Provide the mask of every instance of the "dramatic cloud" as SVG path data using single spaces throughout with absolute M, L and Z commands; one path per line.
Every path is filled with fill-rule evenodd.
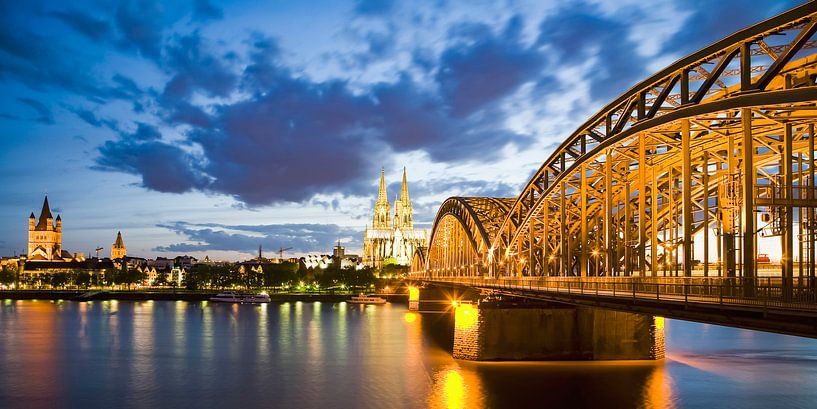
M 591 97 L 601 103 L 606 103 L 625 91 L 649 74 L 645 71 L 649 61 L 636 52 L 637 46 L 629 37 L 627 20 L 600 14 L 591 7 L 581 4 L 564 5 L 559 12 L 548 17 L 541 23 L 541 32 L 538 42 L 552 50 L 554 57 L 551 61 L 551 70 L 557 70 L 561 67 L 579 67 L 590 62 L 592 67 L 588 71 L 586 79 L 590 81 L 590 91 Z
M 54 124 L 54 120 L 53 115 L 50 109 L 44 104 L 36 100 L 29 98 L 18 98 L 18 101 L 30 107 L 39 115 L 32 120 L 45 124 Z
M 456 40 L 455 44 L 442 54 L 437 78 L 443 93 L 455 116 L 466 116 L 481 108 L 488 103 L 494 102 L 512 92 L 524 83 L 533 80 L 543 66 L 544 56 L 536 49 L 523 46 L 520 42 L 520 30 L 523 23 L 521 17 L 517 16 L 510 21 L 501 36 L 495 36 L 488 25 L 467 25 L 458 27 L 453 30 Z
M 108 141 L 99 148 L 100 156 L 97 158 L 95 168 L 101 170 L 114 170 L 131 174 L 141 176 L 143 185 L 159 192 L 178 193 L 185 192 L 206 186 L 206 178 L 202 175 L 196 158 L 180 148 L 156 140 L 148 136 L 147 141 L 140 138 L 147 135 L 143 132 L 138 131 L 134 134 L 115 141 Z
M 706 0 L 691 0 L 679 2 L 679 6 L 691 14 L 687 20 L 687 24 L 668 41 L 664 43 L 664 51 L 683 55 L 691 53 L 707 45 L 748 26 L 803 3 L 803 0 L 755 0 L 749 7 L 747 2 L 742 0 L 722 0 L 713 2 Z
M 170 114 L 165 118 L 171 123 L 183 123 L 195 127 L 187 132 L 188 142 L 202 148 L 204 158 L 200 163 L 184 155 L 168 171 L 178 170 L 175 181 L 188 181 L 171 190 L 165 182 L 155 187 L 150 177 L 144 177 L 144 186 L 158 191 L 182 191 L 195 187 L 232 196 L 250 205 L 304 201 L 319 193 L 354 193 L 369 180 L 378 166 L 370 158 L 385 156 L 390 149 L 396 151 L 425 150 L 434 160 L 466 160 L 477 154 L 486 159 L 507 143 L 530 143 L 529 138 L 503 129 L 500 124 L 485 118 L 464 118 L 452 114 L 445 99 L 420 87 L 403 74 L 398 82 L 376 84 L 364 95 L 355 94 L 344 81 L 314 82 L 298 76 L 282 64 L 279 47 L 272 39 L 254 36 L 248 64 L 239 78 L 207 50 L 198 34 L 180 38 L 166 52 L 166 69 L 174 74 L 163 91 L 162 102 Z M 488 33 L 473 29 L 474 48 L 456 55 L 448 53 L 449 62 L 458 58 L 492 60 L 497 67 L 508 69 L 534 57 L 531 51 L 518 51 L 512 22 L 501 41 Z M 132 173 L 151 168 L 133 164 L 131 149 L 158 149 L 158 144 L 142 145 L 124 139 L 118 142 L 109 142 L 100 149 L 102 169 L 121 170 Z M 523 81 L 522 68 L 517 68 L 513 78 L 479 95 L 478 103 L 467 108 L 471 111 L 499 100 Z M 215 97 L 225 97 L 236 92 L 247 93 L 250 97 L 234 103 L 215 106 L 211 114 L 188 102 L 194 91 Z M 462 75 L 461 87 L 488 80 L 489 70 L 484 78 L 453 61 L 454 67 L 444 77 L 448 85 Z M 206 174 L 208 183 L 192 182 L 190 175 Z M 177 149 L 168 145 L 165 152 Z M 195 169 L 183 169 L 188 163 Z
M 111 28 L 108 22 L 103 19 L 98 19 L 74 10 L 66 11 L 55 11 L 48 14 L 58 19 L 79 33 L 96 42 L 106 39 L 111 33 Z
M 219 8 L 211 3 L 207 0 L 194 0 L 194 4 L 193 17 L 198 20 L 202 21 L 212 19 L 221 19 L 223 16 L 223 11 Z
M 119 42 L 120 46 L 126 49 L 135 49 L 138 53 L 147 58 L 158 59 L 161 51 L 161 43 L 163 32 L 164 14 L 160 2 L 149 0 L 125 0 L 120 3 L 115 16 L 116 25 L 121 37 Z
M 355 7 L 355 12 L 362 15 L 381 15 L 386 13 L 392 10 L 394 3 L 392 0 L 357 0 Z
M 282 211 L 300 222 L 318 211 L 327 223 L 366 222 L 379 168 L 408 165 L 416 221 L 432 221 L 440 201 L 450 195 L 515 197 L 528 174 L 571 132 L 591 114 L 661 66 L 740 29 L 789 8 L 800 1 L 673 1 L 658 3 L 600 0 L 502 3 L 437 1 L 419 8 L 392 1 L 362 0 L 312 9 L 296 2 L 256 3 L 204 0 L 173 2 L 126 0 L 115 3 L 79 0 L 70 4 L 0 0 L 0 123 L 6 136 L 2 151 L 19 160 L 0 170 L 3 175 L 27 175 L 4 181 L 13 191 L 38 186 L 51 189 L 55 173 L 63 184 L 105 185 L 118 180 L 110 171 L 127 175 L 121 195 L 133 203 L 161 198 L 185 208 L 187 199 L 212 213 L 191 215 L 189 220 L 223 216 L 225 225 L 165 225 L 189 239 L 162 247 L 170 252 L 220 248 L 251 253 L 263 237 L 265 249 L 279 237 L 290 242 L 303 233 L 320 237 L 314 248 L 304 241 L 302 249 L 324 249 L 346 230 L 324 230 L 308 225 L 278 225 L 260 233 L 250 226 L 229 226 L 227 220 L 241 220 L 248 210 L 260 215 Z M 48 146 L 60 146 L 66 161 L 45 164 L 34 155 Z M 161 208 L 133 216 L 140 225 L 155 224 Z M 90 155 L 93 172 L 65 164 L 87 162 Z M 16 222 L 0 218 L 0 226 L 17 226 Z M 196 193 L 182 197 L 151 192 Z
M 260 245 L 270 253 L 281 247 L 292 247 L 291 251 L 295 253 L 316 252 L 325 252 L 329 249 L 340 239 L 347 246 L 361 246 L 359 230 L 341 227 L 333 224 L 300 224 L 250 225 L 193 224 L 182 222 L 178 222 L 171 224 L 162 224 L 157 226 L 167 229 L 184 236 L 193 243 L 179 243 L 156 247 L 154 251 L 179 253 L 188 252 L 217 250 L 226 251 L 235 251 L 247 253 L 255 253 Z

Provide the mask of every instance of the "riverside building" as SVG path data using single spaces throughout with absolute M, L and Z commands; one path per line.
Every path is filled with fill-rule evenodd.
M 380 185 L 377 200 L 375 204 L 372 227 L 366 227 L 364 234 L 364 241 L 363 262 L 366 266 L 378 268 L 389 262 L 401 265 L 409 265 L 416 249 L 428 247 L 428 231 L 424 229 L 415 229 L 413 225 L 413 209 L 409 195 L 406 171 L 404 167 L 400 196 L 394 201 L 394 215 L 391 217 L 391 207 L 387 195 L 384 169 L 381 169 Z

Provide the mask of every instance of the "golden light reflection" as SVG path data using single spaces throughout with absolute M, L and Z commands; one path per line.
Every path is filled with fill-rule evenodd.
M 652 373 L 645 383 L 643 394 L 644 401 L 642 407 L 646 409 L 673 408 L 677 406 L 675 400 L 673 390 L 672 380 L 666 370 L 663 362 L 657 364 Z
M 416 321 L 416 314 L 412 312 L 407 312 L 406 314 L 405 312 L 404 318 L 405 322 L 410 323 L 412 323 Z
M 481 379 L 474 371 L 460 366 L 456 364 L 452 364 L 434 374 L 432 381 L 432 392 L 428 403 L 428 407 L 456 409 L 478 407 L 484 407 L 484 392 L 482 388 Z
M 450 370 L 445 374 L 444 381 L 444 386 L 446 402 L 448 408 L 461 408 L 465 407 L 465 400 L 466 390 L 464 381 L 462 375 L 454 370 Z

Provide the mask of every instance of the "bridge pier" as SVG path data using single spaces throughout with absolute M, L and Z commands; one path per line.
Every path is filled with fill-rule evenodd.
M 588 307 L 577 307 L 543 303 L 506 303 L 493 301 L 478 303 L 460 303 L 455 308 L 453 356 L 458 359 L 479 361 L 502 360 L 656 360 L 664 358 L 663 318 Z

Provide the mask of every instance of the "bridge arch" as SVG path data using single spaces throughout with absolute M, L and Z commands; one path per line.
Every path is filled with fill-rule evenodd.
M 591 276 L 672 275 L 691 276 L 696 267 L 695 240 L 702 241 L 703 274 L 742 278 L 751 287 L 757 274 L 755 241 L 762 226 L 755 215 L 759 212 L 769 219 L 769 234 L 782 236 L 781 276 L 791 279 L 793 272 L 792 228 L 795 215 L 800 218 L 801 233 L 800 270 L 814 281 L 817 192 L 814 151 L 817 92 L 817 40 L 817 3 L 810 2 L 740 31 L 675 62 L 613 100 L 571 134 L 539 168 L 516 199 L 503 199 L 503 218 L 473 218 L 462 203 L 465 198 L 452 198 L 443 203 L 435 222 L 427 265 L 451 274 L 508 276 L 533 275 Z M 468 270 L 434 252 L 437 229 L 452 229 L 458 223 L 477 257 L 487 268 Z M 486 220 L 493 224 L 491 235 L 485 231 Z
M 427 272 L 434 275 L 460 274 L 463 269 L 468 270 L 467 274 L 472 275 L 485 274 L 490 265 L 491 255 L 491 244 L 498 231 L 498 227 L 507 215 L 507 210 L 514 199 L 510 198 L 464 197 L 453 197 L 446 200 L 441 206 L 435 219 L 424 265 L 412 264 L 412 272 Z

